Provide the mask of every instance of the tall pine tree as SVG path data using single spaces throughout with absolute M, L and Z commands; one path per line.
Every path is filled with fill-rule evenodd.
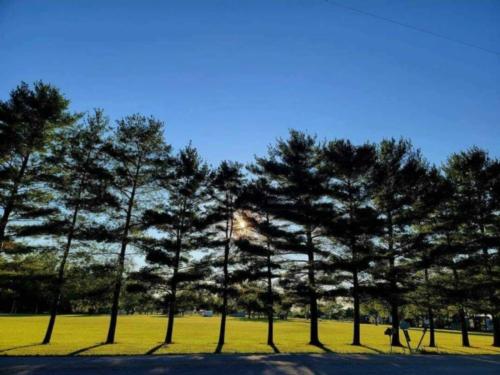
M 242 234 L 236 243 L 241 253 L 240 261 L 244 266 L 241 273 L 246 280 L 264 282 L 266 291 L 263 300 L 268 321 L 267 342 L 276 351 L 274 340 L 274 310 L 275 292 L 273 288 L 273 280 L 279 276 L 277 272 L 280 268 L 277 258 L 279 252 L 273 244 L 274 239 L 279 237 L 281 230 L 273 218 L 273 212 L 276 202 L 273 189 L 265 178 L 261 177 L 246 186 L 241 196 L 241 202 L 242 210 L 240 216 Z
M 392 139 L 382 141 L 377 150 L 377 158 L 373 174 L 374 190 L 374 206 L 382 222 L 383 232 L 377 241 L 377 265 L 372 271 L 376 285 L 376 289 L 391 306 L 391 316 L 393 333 L 392 338 L 392 345 L 401 346 L 399 334 L 399 327 L 400 321 L 399 312 L 407 286 L 406 282 L 411 271 L 405 264 L 405 236 L 417 219 L 414 205 L 417 201 L 424 180 L 426 168 L 420 153 L 414 149 L 409 141 Z
M 309 344 L 322 346 L 319 338 L 318 321 L 319 315 L 318 302 L 321 286 L 317 284 L 319 261 L 327 254 L 321 247 L 318 238 L 323 235 L 321 225 L 324 221 L 326 215 L 331 212 L 331 205 L 324 202 L 323 197 L 324 192 L 322 176 L 319 172 L 318 146 L 315 137 L 296 131 L 291 131 L 288 140 L 279 139 L 276 145 L 270 148 L 267 158 L 256 158 L 256 172 L 267 179 L 275 188 L 275 193 L 278 200 L 273 211 L 276 219 L 288 223 L 287 229 L 276 244 L 277 248 L 305 258 L 305 269 L 296 269 L 295 280 L 300 281 L 300 287 L 305 294 L 310 308 L 310 335 Z M 304 279 L 300 276 L 303 272 L 308 276 Z
M 495 232 L 498 219 L 499 206 L 495 197 L 500 171 L 500 161 L 491 159 L 485 151 L 477 148 L 473 148 L 467 151 L 452 155 L 445 166 L 445 171 L 454 188 L 453 198 L 458 212 L 463 213 L 459 216 L 460 220 L 461 244 L 470 262 L 474 262 L 480 271 L 475 278 L 468 281 L 476 283 L 476 290 L 481 290 L 486 293 L 481 303 L 484 313 L 489 313 L 493 317 L 494 335 L 493 346 L 500 346 L 500 267 L 493 262 L 498 258 L 498 232 Z M 469 269 L 473 266 L 468 264 Z
M 170 146 L 165 143 L 163 132 L 163 123 L 153 118 L 135 114 L 118 121 L 112 138 L 106 148 L 111 160 L 111 165 L 114 176 L 112 184 L 112 191 L 115 196 L 116 216 L 113 220 L 120 223 L 119 229 L 113 232 L 115 236 L 114 240 L 119 243 L 120 249 L 117 261 L 116 278 L 113 294 L 109 329 L 106 341 L 107 344 L 114 343 L 119 307 L 119 302 L 123 279 L 127 247 L 130 241 L 131 232 L 141 226 L 140 218 L 145 207 L 150 189 L 157 184 L 158 171 L 165 170 L 170 162 Z
M 376 158 L 376 151 L 374 145 L 366 144 L 357 147 L 348 141 L 338 140 L 327 143 L 321 150 L 321 172 L 325 175 L 326 194 L 335 203 L 335 210 L 327 219 L 325 223 L 325 231 L 335 244 L 340 247 L 341 253 L 330 255 L 332 259 L 331 268 L 349 273 L 352 286 L 350 292 L 353 302 L 354 311 L 353 334 L 352 345 L 361 345 L 360 332 L 360 303 L 363 287 L 361 283 L 363 277 L 370 265 L 374 252 L 373 237 L 377 235 L 380 229 L 377 213 L 371 206 L 373 190 L 371 177 Z
M 146 212 L 144 219 L 147 227 L 152 227 L 158 230 L 163 237 L 144 242 L 147 253 L 147 259 L 150 263 L 169 267 L 172 271 L 168 279 L 168 319 L 165 343 L 173 343 L 174 320 L 177 307 L 177 294 L 179 286 L 183 281 L 192 281 L 196 276 L 196 271 L 189 266 L 189 252 L 197 250 L 200 242 L 199 233 L 203 231 L 206 224 L 204 207 L 208 200 L 208 190 L 209 170 L 208 166 L 204 164 L 195 148 L 188 146 L 180 151 L 174 160 L 172 169 L 164 178 L 159 181 L 160 188 L 167 193 L 166 202 Z
M 32 87 L 23 82 L 15 89 L 11 91 L 9 99 L 5 101 L 0 101 L 0 230 L 0 250 L 4 245 L 7 226 L 13 215 L 27 213 L 36 209 L 37 203 L 36 185 L 40 182 L 39 175 L 47 165 L 43 165 L 42 157 L 52 145 L 58 133 L 62 129 L 74 123 L 78 116 L 70 114 L 68 110 L 69 102 L 57 88 L 38 80 Z
M 225 342 L 226 322 L 228 310 L 228 301 L 231 285 L 230 270 L 231 262 L 233 257 L 236 222 L 236 215 L 239 208 L 239 197 L 244 185 L 244 177 L 239 163 L 223 161 L 219 166 L 211 175 L 211 198 L 212 202 L 207 220 L 207 223 L 213 223 L 210 229 L 206 232 L 207 236 L 206 246 L 216 250 L 218 252 L 222 249 L 222 257 L 217 257 L 214 265 L 220 265 L 222 268 L 222 277 L 216 281 L 219 285 L 218 290 L 222 296 L 221 319 L 218 343 L 215 352 L 220 353 Z

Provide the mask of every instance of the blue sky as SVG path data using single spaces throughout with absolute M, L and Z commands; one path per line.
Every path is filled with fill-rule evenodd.
M 431 161 L 440 163 L 452 152 L 476 145 L 489 149 L 493 155 L 500 156 L 500 55 L 468 47 L 349 10 L 323 0 L 199 1 L 6 1 L 0 0 L 0 97 L 6 99 L 9 91 L 22 80 L 29 82 L 39 79 L 56 84 L 71 100 L 73 109 L 79 112 L 102 106 L 112 119 L 136 112 L 154 115 L 166 122 L 166 139 L 178 149 L 191 140 L 210 163 L 231 159 L 248 162 L 257 154 L 263 154 L 276 137 L 286 136 L 289 127 L 305 130 L 324 138 L 350 138 L 353 142 L 377 141 L 385 137 L 410 137 Z M 405 23 L 488 49 L 500 51 L 500 0 L 336 0 L 335 2 Z

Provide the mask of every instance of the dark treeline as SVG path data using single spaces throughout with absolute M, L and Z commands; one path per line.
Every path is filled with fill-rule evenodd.
M 310 344 L 321 346 L 320 318 L 348 318 L 353 320 L 353 345 L 362 345 L 361 322 L 391 322 L 394 330 L 393 345 L 400 345 L 399 322 L 403 319 L 430 326 L 430 346 L 437 345 L 434 329 L 455 324 L 461 330 L 463 346 L 470 346 L 468 331 L 478 326 L 478 320 L 493 321 L 493 346 L 500 346 L 500 161 L 477 147 L 451 155 L 442 166 L 431 165 L 407 139 L 391 139 L 358 145 L 342 139 L 320 141 L 314 136 L 292 129 L 286 139 L 279 139 L 249 166 L 226 160 L 216 167 L 208 166 L 191 143 L 175 153 L 170 147 L 162 121 L 134 113 L 111 124 L 100 108 L 87 114 L 70 113 L 68 100 L 53 86 L 38 81 L 31 86 L 22 82 L 0 106 L 0 311 L 7 313 L 50 313 L 44 343 L 50 343 L 58 313 L 105 313 L 111 315 L 106 343 L 114 343 L 120 313 L 166 313 L 165 343 L 174 342 L 176 314 L 203 309 L 219 312 L 221 321 L 217 352 L 224 347 L 227 315 L 242 311 L 249 317 L 265 317 L 268 323 L 267 343 L 274 346 L 273 321 L 291 314 L 310 319 Z

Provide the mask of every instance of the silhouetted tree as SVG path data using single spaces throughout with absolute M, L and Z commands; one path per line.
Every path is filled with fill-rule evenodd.
M 221 283 L 219 290 L 222 296 L 221 317 L 220 329 L 218 343 L 215 352 L 220 353 L 224 344 L 225 340 L 226 321 L 227 315 L 229 290 L 231 281 L 229 271 L 231 250 L 234 244 L 236 213 L 238 209 L 238 199 L 244 185 L 244 180 L 240 164 L 226 161 L 223 161 L 215 171 L 211 175 L 211 199 L 213 203 L 210 208 L 209 216 L 206 221 L 214 223 L 212 230 L 206 235 L 209 239 L 206 244 L 207 247 L 223 250 L 223 258 L 221 262 L 223 273 Z M 218 261 L 213 265 L 219 265 Z
M 12 214 L 28 213 L 30 216 L 34 216 L 37 207 L 32 200 L 36 200 L 35 184 L 39 181 L 39 174 L 44 168 L 41 158 L 53 144 L 57 134 L 62 129 L 74 123 L 78 116 L 73 115 L 68 112 L 69 101 L 53 86 L 39 81 L 34 83 L 32 88 L 27 84 L 23 82 L 15 89 L 11 91 L 9 99 L 5 101 L 0 101 L 0 204 L 1 211 L 0 224 L 0 250 L 3 246 L 3 242 L 6 238 L 6 228 Z
M 65 266 L 75 237 L 81 237 L 83 231 L 79 232 L 78 227 L 84 219 L 80 216 L 99 212 L 107 194 L 105 182 L 110 180 L 110 176 L 106 169 L 106 156 L 103 150 L 105 139 L 105 133 L 108 129 L 108 122 L 101 110 L 96 110 L 92 116 L 88 116 L 85 124 L 71 129 L 64 135 L 47 158 L 46 163 L 54 166 L 46 180 L 55 193 L 52 203 L 58 204 L 56 212 L 37 225 L 28 228 L 28 233 L 34 232 L 64 237 L 65 243 L 53 290 L 53 297 L 50 310 L 50 317 L 45 336 L 42 343 L 46 345 L 50 342 L 61 296 L 65 275 Z
M 169 291 L 168 300 L 168 320 L 165 343 L 172 343 L 174 320 L 176 309 L 176 297 L 179 283 L 192 280 L 204 274 L 193 273 L 193 269 L 189 267 L 188 260 L 189 251 L 198 249 L 200 242 L 199 235 L 207 224 L 204 207 L 208 200 L 208 189 L 209 167 L 204 164 L 195 148 L 189 146 L 181 150 L 173 162 L 173 167 L 166 177 L 159 180 L 159 186 L 167 192 L 166 202 L 145 213 L 145 221 L 147 226 L 156 228 L 164 237 L 143 242 L 147 252 L 147 261 L 153 264 L 159 264 L 171 268 L 172 272 L 168 280 Z
M 373 182 L 375 186 L 374 198 L 375 207 L 383 224 L 383 234 L 377 239 L 377 265 L 372 270 L 376 283 L 376 289 L 391 304 L 391 315 L 393 332 L 392 345 L 401 346 L 399 335 L 399 311 L 406 288 L 404 284 L 412 270 L 405 265 L 405 250 L 403 240 L 411 225 L 415 223 L 417 218 L 414 206 L 418 198 L 424 179 L 426 169 L 425 164 L 419 152 L 414 150 L 409 140 L 382 140 L 377 150 L 377 156 L 373 176 Z
M 371 207 L 373 190 L 371 178 L 376 157 L 376 151 L 374 146 L 369 144 L 354 146 L 348 141 L 338 140 L 327 143 L 321 150 L 321 171 L 325 177 L 327 196 L 335 203 L 335 211 L 326 218 L 325 231 L 335 244 L 340 245 L 341 253 L 330 254 L 332 268 L 350 273 L 350 279 L 352 286 L 350 293 L 354 303 L 353 345 L 361 345 L 360 336 L 360 302 L 362 286 L 360 284 L 360 274 L 364 272 L 369 268 L 374 252 L 372 238 L 377 235 L 380 229 L 380 224 L 377 218 L 377 212 Z
M 498 244 L 500 240 L 497 229 L 499 206 L 495 197 L 500 173 L 500 161 L 491 159 L 485 151 L 477 148 L 473 148 L 467 151 L 452 155 L 444 168 L 447 176 L 454 188 L 453 200 L 460 220 L 461 246 L 471 263 L 466 266 L 470 270 L 476 263 L 479 272 L 469 282 L 476 284 L 476 290 L 486 292 L 481 304 L 485 313 L 489 313 L 493 316 L 494 336 L 493 346 L 500 346 L 500 266 L 493 261 L 498 259 Z
M 151 117 L 147 117 L 136 114 L 118 121 L 112 140 L 107 146 L 107 151 L 112 159 L 111 164 L 114 177 L 112 189 L 115 194 L 118 208 L 117 210 L 118 216 L 115 220 L 121 220 L 120 232 L 116 232 L 116 241 L 120 243 L 120 251 L 117 262 L 116 279 L 113 295 L 110 323 L 106 343 L 114 342 L 125 261 L 127 245 L 129 244 L 131 230 L 139 227 L 139 218 L 144 207 L 144 202 L 137 213 L 139 197 L 156 183 L 159 171 L 164 170 L 168 165 L 170 158 L 169 153 L 171 148 L 165 142 L 163 136 L 163 123 Z
M 306 256 L 305 271 L 307 275 L 306 282 L 301 284 L 307 296 L 310 309 L 310 345 L 321 345 L 318 330 L 318 291 L 320 287 L 317 283 L 317 276 L 318 258 L 327 254 L 320 247 L 317 238 L 321 236 L 321 225 L 326 215 L 331 213 L 331 205 L 322 200 L 324 191 L 322 177 L 318 172 L 318 146 L 315 138 L 297 131 L 291 131 L 288 140 L 279 139 L 276 145 L 270 148 L 267 158 L 257 158 L 255 170 L 258 175 L 265 177 L 274 187 L 278 201 L 273 213 L 277 220 L 288 223 L 288 227 L 276 244 L 277 248 L 290 253 Z M 301 280 L 301 270 L 295 266 L 297 280 Z
M 414 205 L 417 221 L 414 223 L 413 230 L 406 235 L 407 247 L 407 256 L 411 258 L 413 262 L 412 266 L 415 272 L 419 272 L 419 279 L 410 298 L 414 305 L 425 306 L 427 316 L 429 323 L 429 347 L 436 347 L 435 332 L 434 311 L 438 306 L 439 300 L 436 290 L 436 286 L 431 279 L 431 273 L 437 271 L 439 260 L 434 250 L 437 238 L 433 229 L 439 226 L 439 208 L 448 197 L 450 190 L 447 181 L 441 176 L 440 171 L 436 168 L 429 168 L 417 200 Z
M 279 253 L 273 245 L 273 240 L 280 236 L 280 230 L 277 224 L 273 222 L 272 213 L 276 203 L 273 189 L 265 178 L 262 177 L 248 184 L 241 197 L 241 203 L 242 209 L 241 214 L 241 236 L 236 242 L 241 254 L 240 263 L 244 266 L 239 275 L 244 279 L 250 281 L 264 281 L 266 286 L 263 300 L 268 321 L 267 344 L 274 347 L 274 300 L 273 279 L 279 276 L 276 272 L 280 267 L 275 258 Z

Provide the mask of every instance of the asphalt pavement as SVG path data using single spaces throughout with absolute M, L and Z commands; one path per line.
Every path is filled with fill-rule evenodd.
M 285 354 L 263 355 L 210 355 L 130 356 L 110 356 L 94 357 L 90 356 L 72 357 L 0 357 L 0 374 L 14 375 L 19 374 L 25 375 L 100 374 L 149 375 L 170 374 L 181 375 L 192 374 L 215 375 L 257 374 L 274 375 L 344 374 L 375 375 L 416 375 L 451 374 L 456 375 L 469 374 L 478 375 L 489 374 L 500 375 L 500 355 L 453 356 L 449 355 L 350 355 L 328 354 Z

